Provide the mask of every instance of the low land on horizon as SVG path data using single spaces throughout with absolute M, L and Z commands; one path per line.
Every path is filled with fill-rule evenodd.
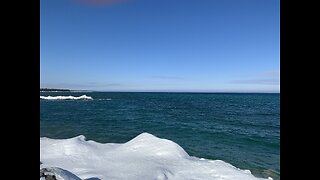
M 122 90 L 117 91 L 111 90 L 79 90 L 63 88 L 40 88 L 40 91 L 43 92 L 75 92 L 79 91 L 84 92 L 88 91 L 89 92 L 114 92 L 135 93 L 208 93 L 227 94 L 239 94 L 237 93 L 246 94 L 280 94 L 280 92 L 249 92 L 251 91 L 246 92 L 244 91 L 245 92 L 238 91 L 240 92 L 234 91 L 235 92 L 231 91 L 191 91 L 175 90 L 177 91 L 171 90 L 144 90 L 146 91 L 140 90 L 126 90 L 128 91 Z
M 55 91 L 60 91 L 69 92 L 72 90 L 68 89 L 64 89 L 52 88 L 40 88 L 40 91 L 46 91 L 50 92 Z

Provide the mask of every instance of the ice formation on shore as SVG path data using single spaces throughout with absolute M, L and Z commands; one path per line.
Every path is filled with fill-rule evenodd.
M 77 177 L 82 179 L 109 180 L 190 180 L 236 180 L 253 180 L 262 179 L 253 176 L 249 170 L 242 170 L 233 166 L 230 164 L 220 160 L 211 160 L 189 156 L 182 147 L 172 141 L 165 139 L 161 139 L 150 134 L 146 133 L 142 133 L 128 142 L 123 144 L 109 143 L 104 144 L 93 141 L 86 141 L 83 135 L 68 139 L 50 139 L 44 137 L 40 138 L 40 168 L 60 167 L 55 169 L 50 168 L 52 172 L 57 174 L 63 180 L 68 179 L 77 179 Z

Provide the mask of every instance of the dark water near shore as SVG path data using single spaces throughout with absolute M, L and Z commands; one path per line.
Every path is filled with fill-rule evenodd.
M 40 100 L 40 136 L 54 138 L 69 138 L 79 135 L 85 135 L 87 139 L 103 143 L 123 143 L 128 141 L 143 132 L 147 132 L 159 137 L 172 140 L 186 150 L 189 155 L 209 159 L 220 159 L 242 169 L 248 169 L 256 176 L 260 177 L 280 179 L 280 94 L 234 94 L 212 93 L 133 93 L 89 92 L 40 92 L 44 96 L 70 96 L 77 96 L 84 95 L 91 96 L 94 100 Z

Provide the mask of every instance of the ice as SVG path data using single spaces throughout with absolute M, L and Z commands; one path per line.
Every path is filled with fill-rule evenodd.
M 40 99 L 53 100 L 80 100 L 84 99 L 88 100 L 92 100 L 93 98 L 89 96 L 83 95 L 78 97 L 70 96 L 40 96 Z
M 242 170 L 231 165 L 221 160 L 210 160 L 202 158 L 192 157 L 187 154 L 182 147 L 170 140 L 162 139 L 147 133 L 143 133 L 126 143 L 121 144 L 109 143 L 104 144 L 93 141 L 87 141 L 83 135 L 68 139 L 50 139 L 44 137 L 40 138 L 40 162 L 41 160 L 40 168 L 51 167 L 58 167 L 68 171 L 82 179 L 120 180 L 192 180 L 251 180 L 262 179 L 253 176 L 249 170 Z

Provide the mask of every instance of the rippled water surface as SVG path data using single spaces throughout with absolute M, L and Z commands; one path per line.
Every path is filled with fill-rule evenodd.
M 147 132 L 159 137 L 172 140 L 177 143 L 187 151 L 189 155 L 210 159 L 220 159 L 242 169 L 248 169 L 255 175 L 259 177 L 266 177 L 270 176 L 276 179 L 280 179 L 280 94 L 234 94 L 212 93 L 139 93 L 93 92 L 42 92 L 41 96 L 78 96 L 85 95 L 90 96 L 94 100 L 40 100 L 40 137 L 61 138 L 68 138 L 80 135 L 85 135 L 87 139 L 105 143 L 121 143 L 126 142 L 143 132 Z

